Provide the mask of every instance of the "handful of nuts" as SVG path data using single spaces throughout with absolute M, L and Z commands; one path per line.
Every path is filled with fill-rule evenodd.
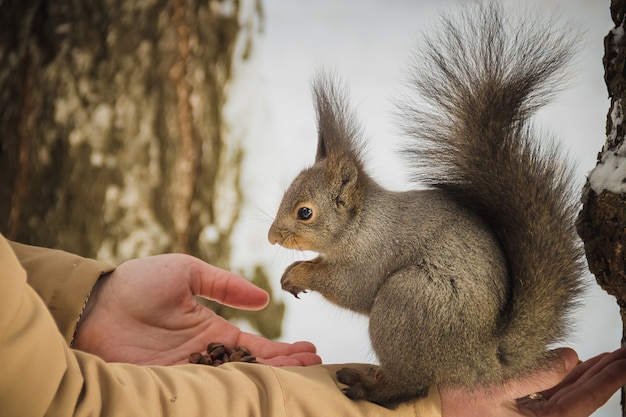
M 256 363 L 256 357 L 251 355 L 250 350 L 242 346 L 235 347 L 227 347 L 221 343 L 210 343 L 207 347 L 207 356 L 198 352 L 191 353 L 189 356 L 189 363 L 216 366 L 229 362 L 241 362 Z

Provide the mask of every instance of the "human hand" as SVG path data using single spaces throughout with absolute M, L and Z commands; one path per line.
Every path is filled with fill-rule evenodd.
M 626 347 L 611 353 L 602 354 L 577 365 L 577 355 L 572 349 L 559 349 L 562 363 L 558 363 L 551 369 L 539 372 L 526 379 L 510 383 L 500 388 L 489 391 L 468 393 L 463 391 L 444 388 L 440 389 L 443 417 L 470 417 L 474 416 L 489 417 L 518 417 L 523 416 L 546 417 L 587 417 L 600 407 L 622 386 L 626 384 Z
M 180 254 L 169 254 L 130 260 L 120 265 L 109 275 L 101 278 L 95 286 L 74 338 L 73 347 L 99 356 L 109 362 L 123 362 L 147 365 L 167 365 L 188 363 L 188 354 L 205 351 L 209 342 L 220 342 L 228 346 L 245 346 L 256 356 L 258 362 L 279 366 L 288 365 L 310 365 L 322 363 L 313 345 L 307 342 L 286 343 L 274 342 L 259 336 L 244 332 L 195 300 L 192 296 L 197 295 L 240 309 L 259 310 L 267 305 L 269 297 L 266 292 L 233 273 L 217 268 L 191 256 Z
M 566 417 L 587 417 L 604 404 L 618 389 L 626 384 L 626 348 L 622 348 L 614 352 L 601 354 L 578 365 L 556 386 L 540 393 L 539 399 L 525 398 L 518 400 L 518 407 L 524 416 Z

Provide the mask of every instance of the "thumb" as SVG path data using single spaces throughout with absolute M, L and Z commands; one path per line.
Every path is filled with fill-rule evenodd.
M 269 296 L 266 291 L 256 286 L 247 280 L 234 273 L 216 267 L 196 259 L 196 261 L 190 269 L 191 274 L 192 290 L 195 295 L 201 296 L 235 308 L 251 310 L 259 310 L 265 307 L 269 301 Z
M 578 355 L 573 349 L 567 348 L 560 348 L 553 351 L 556 358 L 544 368 L 533 373 L 528 376 L 518 380 L 511 381 L 506 388 L 511 395 L 511 398 L 520 398 L 550 389 L 562 381 L 574 368 L 578 362 Z

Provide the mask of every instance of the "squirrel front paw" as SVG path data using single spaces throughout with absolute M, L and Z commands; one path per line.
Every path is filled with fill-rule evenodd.
M 307 293 L 306 289 L 310 288 L 311 266 L 314 263 L 311 261 L 297 261 L 290 265 L 285 271 L 281 279 L 281 283 L 282 289 L 289 292 L 299 299 L 299 293 Z

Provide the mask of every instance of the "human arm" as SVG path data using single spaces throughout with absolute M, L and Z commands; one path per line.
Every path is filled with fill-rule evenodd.
M 86 352 L 96 354 L 108 361 L 163 365 L 186 362 L 190 353 L 204 350 L 209 342 L 219 341 L 229 345 L 240 345 L 248 347 L 259 361 L 276 365 L 316 365 L 322 361 L 315 353 L 315 347 L 308 342 L 286 343 L 273 342 L 259 336 L 243 332 L 197 302 L 191 295 L 201 295 L 238 308 L 261 309 L 268 301 L 267 293 L 237 275 L 214 267 L 190 256 L 179 254 L 171 254 L 130 260 L 117 267 L 64 252 L 9 242 L 28 274 L 28 282 L 46 303 L 67 343 L 73 339 L 73 347 Z M 76 327 L 80 315 L 80 326 Z
M 79 316 L 93 287 L 102 275 L 109 273 L 115 269 L 114 265 L 85 258 L 67 252 L 22 244 L 15 242 L 7 241 L 11 249 L 15 254 L 23 268 L 27 271 L 27 282 L 37 293 L 48 308 L 65 340 L 69 345 L 74 334 Z
M 108 363 L 95 356 L 69 348 L 44 303 L 26 282 L 26 274 L 4 239 L 0 236 L 0 266 L 3 289 L 0 293 L 0 357 L 4 361 L 0 378 L 0 407 L 5 415 L 54 416 L 117 415 L 206 416 L 285 416 L 290 415 L 311 416 L 341 415 L 346 417 L 367 415 L 388 416 L 438 416 L 438 400 L 434 391 L 430 398 L 403 405 L 393 412 L 367 402 L 354 402 L 346 398 L 338 388 L 334 376 L 337 366 L 287 367 L 279 368 L 257 364 L 231 363 L 217 368 L 197 365 L 166 366 L 141 366 L 119 363 Z

